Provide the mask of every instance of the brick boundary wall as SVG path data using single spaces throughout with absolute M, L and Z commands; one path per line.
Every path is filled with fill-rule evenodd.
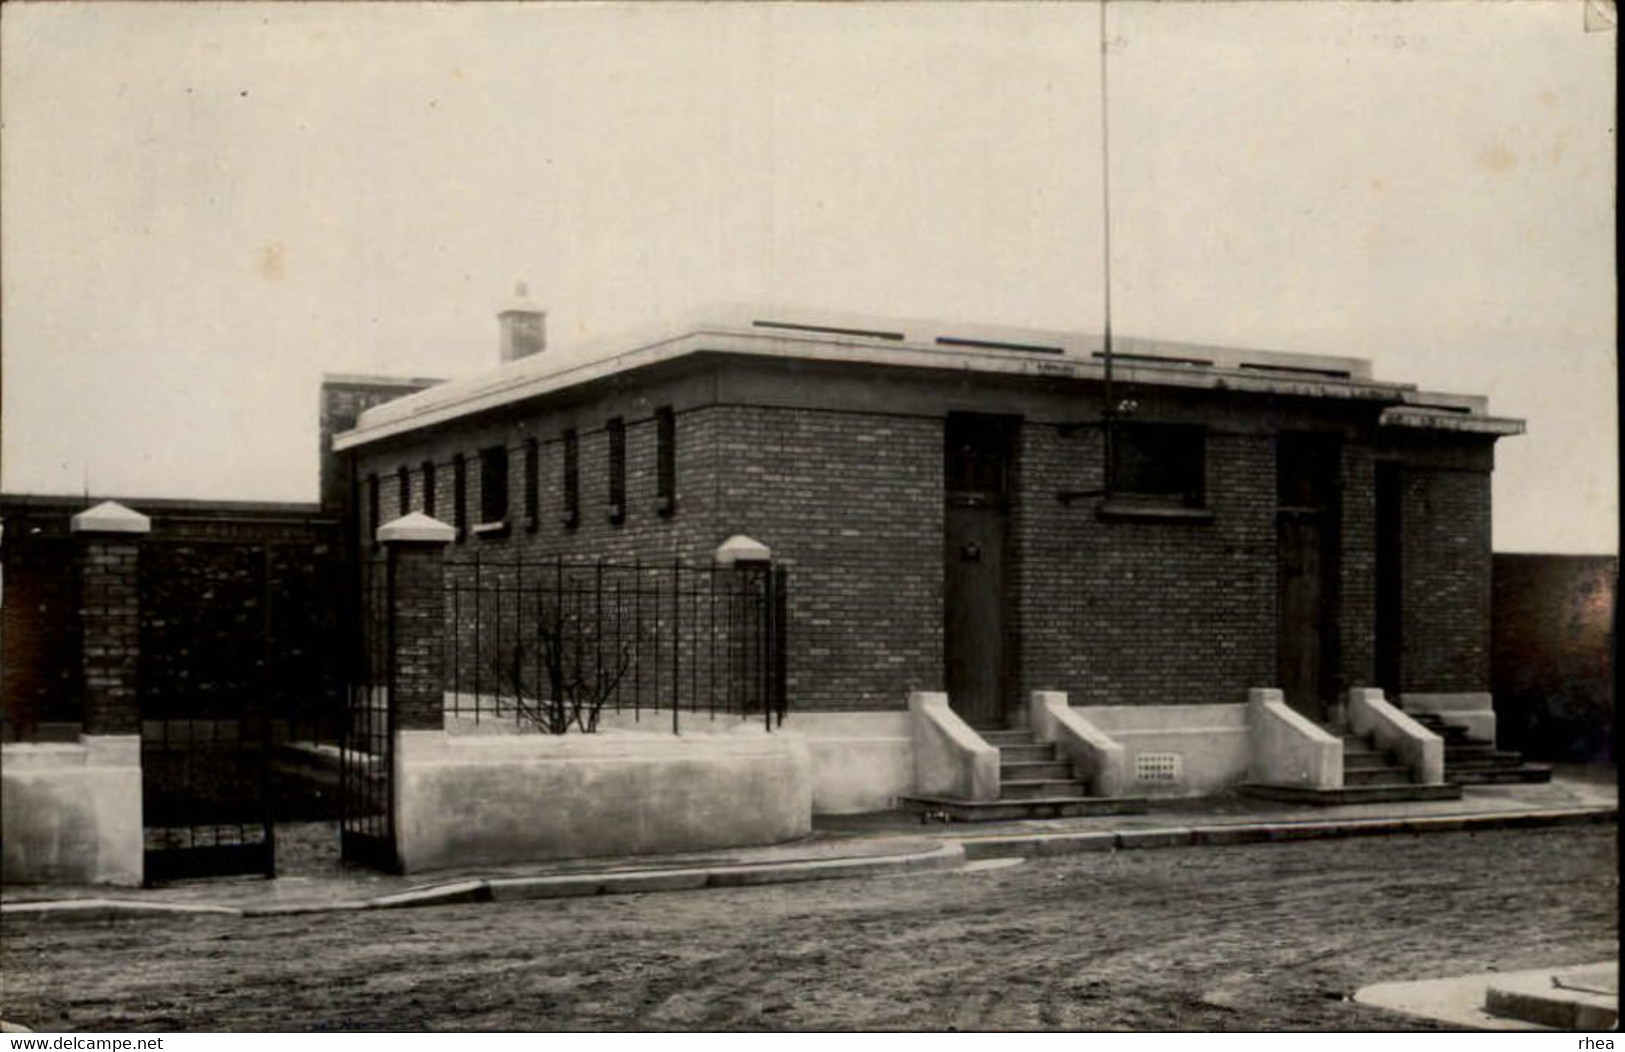
M 82 693 L 101 689 L 86 679 L 80 649 L 99 680 L 115 661 L 130 664 L 131 681 L 154 676 L 150 689 L 164 689 L 165 670 L 185 668 L 189 691 L 223 694 L 241 685 L 241 667 L 216 684 L 177 654 L 141 654 L 144 638 L 207 647 L 211 638 L 257 660 L 260 653 L 261 619 L 210 607 L 210 593 L 237 597 L 243 548 L 272 542 L 281 608 L 275 612 L 283 696 L 297 700 L 299 711 L 314 720 L 322 707 L 336 705 L 340 695 L 340 606 L 348 578 L 341 570 L 340 525 L 317 514 L 314 506 L 195 501 L 125 499 L 120 502 L 152 517 L 152 532 L 141 539 L 141 557 L 118 548 L 114 564 L 105 551 L 90 559 L 90 546 L 110 543 L 103 538 L 69 537 L 68 520 L 88 505 L 84 498 L 0 495 L 4 589 L 0 639 L 0 697 L 6 738 L 74 737 L 85 718 Z M 189 568 L 187 584 L 142 582 L 140 558 L 186 558 Z M 139 696 L 119 701 L 135 714 L 118 721 L 128 734 L 139 729 Z M 82 623 L 81 610 L 116 610 L 110 625 Z M 110 582 L 107 569 L 129 570 L 127 583 Z
M 1534 760 L 1607 763 L 1615 760 L 1614 665 L 1618 559 L 1614 556 L 1495 553 L 1494 558 L 1492 675 L 1499 738 L 1505 747 L 1518 749 Z

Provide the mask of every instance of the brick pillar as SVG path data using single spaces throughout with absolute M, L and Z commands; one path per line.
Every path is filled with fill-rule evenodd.
M 442 563 L 445 546 L 455 539 L 455 529 L 423 514 L 414 512 L 384 525 L 377 530 L 377 540 L 387 548 L 390 612 L 390 686 L 395 728 L 400 731 L 438 731 L 444 728 L 444 694 L 443 661 L 445 625 Z
M 74 516 L 69 527 L 76 538 L 80 589 L 82 718 L 84 735 L 136 735 L 141 731 L 137 684 L 139 661 L 139 598 L 137 572 L 141 537 L 150 531 L 150 519 L 114 502 L 105 502 Z

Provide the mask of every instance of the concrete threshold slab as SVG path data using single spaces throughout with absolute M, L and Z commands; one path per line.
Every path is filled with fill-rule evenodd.
M 1491 982 L 1485 996 L 1485 1009 L 1498 1017 L 1511 1018 L 1564 1030 L 1614 1030 L 1618 1020 L 1618 962 L 1605 963 L 1566 969 L 1509 974 Z
M 1500 1031 L 1611 1030 L 1617 1019 L 1617 962 L 1579 966 L 1561 966 L 1510 973 L 1490 972 L 1427 980 L 1374 984 L 1357 990 L 1353 998 L 1356 1003 L 1470 1029 Z M 1554 980 L 1582 985 L 1604 973 L 1613 977 L 1616 992 L 1597 994 L 1592 988 L 1571 991 L 1554 985 Z

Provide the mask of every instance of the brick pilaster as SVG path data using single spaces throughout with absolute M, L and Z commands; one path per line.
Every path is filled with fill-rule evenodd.
M 70 527 L 77 541 L 81 634 L 80 676 L 84 733 L 88 735 L 139 734 L 140 722 L 138 683 L 140 599 L 137 579 L 141 537 L 151 528 L 149 519 L 110 501 L 75 516 Z
M 445 547 L 456 535 L 452 528 L 417 512 L 380 527 L 376 538 L 386 546 L 389 573 L 391 701 L 397 731 L 441 730 L 444 726 L 444 691 L 443 658 L 446 628 L 444 615 L 443 560 Z

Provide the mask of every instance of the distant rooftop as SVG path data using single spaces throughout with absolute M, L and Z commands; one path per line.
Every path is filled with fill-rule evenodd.
M 335 437 L 335 448 L 341 450 L 701 351 L 793 360 L 860 363 L 942 370 L 965 370 L 995 374 L 1098 379 L 1104 376 L 1104 346 L 1101 334 L 951 323 L 792 309 L 729 305 L 710 309 L 680 323 L 599 341 L 566 354 L 550 351 L 506 363 L 481 376 L 443 383 L 363 412 L 355 429 Z M 1523 432 L 1522 421 L 1487 416 L 1484 398 L 1418 391 L 1414 385 L 1375 381 L 1368 360 L 1113 336 L 1113 374 L 1134 383 L 1392 402 L 1382 423 L 1507 435 Z

